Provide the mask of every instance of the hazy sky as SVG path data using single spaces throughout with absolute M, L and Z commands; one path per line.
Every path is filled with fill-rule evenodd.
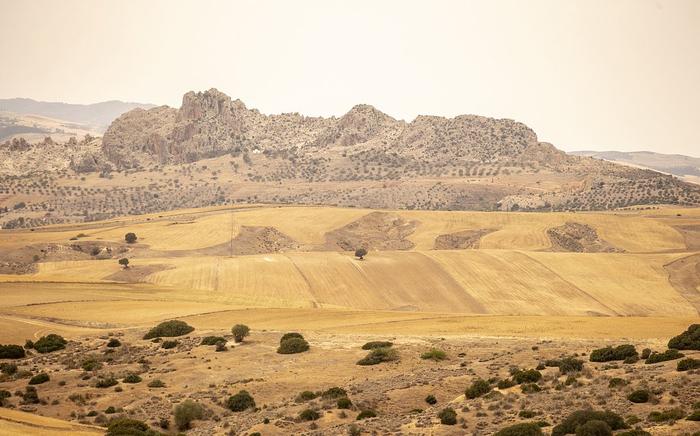
M 368 103 L 397 118 L 412 120 L 417 114 L 454 115 L 467 113 L 515 119 L 530 125 L 541 139 L 566 150 L 585 149 L 649 150 L 700 155 L 700 0 L 652 1 L 642 0 L 364 1 L 259 1 L 104 1 L 0 0 L 0 97 L 29 97 L 42 100 L 87 103 L 115 99 L 179 106 L 183 92 L 215 87 L 265 113 L 296 112 L 311 115 L 341 115 L 356 103 Z

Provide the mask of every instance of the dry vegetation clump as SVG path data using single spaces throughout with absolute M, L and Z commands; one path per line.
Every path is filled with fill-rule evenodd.
M 25 357 L 25 351 L 23 347 L 19 345 L 9 344 L 11 345 L 0 345 L 0 359 L 19 359 Z
M 581 410 L 572 413 L 565 418 L 563 422 L 553 428 L 552 436 L 562 436 L 568 434 L 575 434 L 578 427 L 583 425 L 590 421 L 601 421 L 607 424 L 611 430 L 618 430 L 627 428 L 627 425 L 622 417 L 613 412 L 607 411 Z
M 393 342 L 387 341 L 372 341 L 365 343 L 362 347 L 363 350 L 369 350 L 377 348 L 388 348 L 393 346 Z
M 645 364 L 653 364 L 673 360 L 679 359 L 685 356 L 676 349 L 669 349 L 661 353 L 653 352 L 649 355 L 649 357 L 645 360 Z
M 173 413 L 176 426 L 180 430 L 188 430 L 192 421 L 204 418 L 205 409 L 201 405 L 192 400 L 188 399 L 175 406 Z
M 668 348 L 682 350 L 700 350 L 700 324 L 691 324 L 686 331 L 675 337 L 669 340 Z
M 282 337 L 278 348 L 276 353 L 283 354 L 295 354 L 304 352 L 309 350 L 309 344 L 302 336 L 298 334 L 294 334 L 294 336 L 287 336 L 291 334 L 287 334 Z
M 228 409 L 234 412 L 240 412 L 257 407 L 254 399 L 247 391 L 241 390 L 236 394 L 232 396 L 228 399 L 226 404 Z
M 374 348 L 363 358 L 358 361 L 356 365 L 366 366 L 379 364 L 385 362 L 397 361 L 399 357 L 398 351 L 392 348 Z
M 677 364 L 677 371 L 686 371 L 700 368 L 700 359 L 688 358 L 687 358 L 680 360 Z
M 176 320 L 168 321 L 159 324 L 144 335 L 143 339 L 151 339 L 163 337 L 174 337 L 186 335 L 194 331 L 195 328 L 182 321 Z
M 609 346 L 604 348 L 593 350 L 590 354 L 590 362 L 597 362 L 622 361 L 638 354 L 634 346 L 629 344 L 623 344 L 625 345 L 620 345 L 614 348 Z
M 502 429 L 495 433 L 494 436 L 540 436 L 544 434 L 540 427 L 537 423 L 519 423 Z
M 477 398 L 486 394 L 491 391 L 491 387 L 488 381 L 481 379 L 477 379 L 472 382 L 472 384 L 466 389 L 465 394 L 466 398 L 471 399 Z
M 454 409 L 447 407 L 449 408 L 442 409 L 438 415 L 438 417 L 440 420 L 441 424 L 446 425 L 455 425 L 457 422 L 457 415 Z
M 441 361 L 447 359 L 447 355 L 443 350 L 439 350 L 439 349 L 434 348 L 430 350 L 421 354 L 420 358 L 426 360 Z
M 67 342 L 64 338 L 59 335 L 55 334 L 51 334 L 42 337 L 33 344 L 33 348 L 38 352 L 43 354 L 48 353 L 59 350 L 64 349 Z

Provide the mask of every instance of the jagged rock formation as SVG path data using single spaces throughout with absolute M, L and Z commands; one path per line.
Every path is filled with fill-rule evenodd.
M 397 120 L 368 105 L 357 105 L 340 118 L 307 117 L 294 113 L 268 116 L 214 89 L 204 92 L 187 92 L 179 109 L 162 106 L 146 110 L 138 108 L 119 116 L 106 131 L 103 138 L 33 144 L 17 139 L 0 145 L 0 224 L 4 227 L 27 227 L 64 222 L 103 219 L 120 215 L 245 202 L 338 205 L 352 207 L 441 210 L 601 210 L 653 204 L 700 205 L 700 187 L 654 171 L 622 166 L 592 158 L 568 155 L 541 141 L 531 129 L 517 121 L 468 115 L 454 117 L 420 116 L 410 122 Z

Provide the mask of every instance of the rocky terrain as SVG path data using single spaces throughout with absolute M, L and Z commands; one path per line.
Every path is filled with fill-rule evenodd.
M 510 120 L 467 115 L 454 117 L 420 116 L 410 122 L 397 120 L 368 105 L 358 105 L 339 118 L 306 117 L 298 114 L 265 115 L 214 89 L 205 92 L 184 94 L 182 107 L 176 109 L 165 106 L 131 110 L 115 120 L 101 138 L 88 137 L 58 143 L 49 138 L 35 144 L 18 138 L 0 144 L 0 223 L 4 227 L 31 227 L 54 223 L 96 220 L 116 216 L 231 203 L 319 204 L 375 208 L 442 210 L 604 210 L 651 204 L 700 205 L 700 187 L 654 171 L 623 166 L 587 157 L 570 156 L 541 141 L 526 125 Z

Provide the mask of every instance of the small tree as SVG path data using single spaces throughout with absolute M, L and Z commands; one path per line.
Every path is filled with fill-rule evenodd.
M 135 233 L 131 232 L 130 232 L 125 235 L 125 241 L 130 244 L 132 244 L 136 242 L 138 238 Z
M 123 258 L 119 259 L 118 263 L 124 267 L 125 269 L 128 268 L 129 260 L 128 258 Z
M 200 404 L 188 399 L 175 407 L 174 414 L 175 422 L 179 430 L 188 430 L 192 421 L 198 419 L 202 419 L 204 416 L 204 409 Z
M 365 255 L 367 255 L 367 250 L 364 248 L 358 248 L 355 252 L 355 258 L 356 256 L 359 260 L 363 260 Z
M 234 335 L 234 339 L 236 343 L 239 343 L 243 341 L 244 337 L 248 336 L 250 330 L 248 326 L 242 324 L 238 324 L 233 326 L 231 330 L 233 335 Z

